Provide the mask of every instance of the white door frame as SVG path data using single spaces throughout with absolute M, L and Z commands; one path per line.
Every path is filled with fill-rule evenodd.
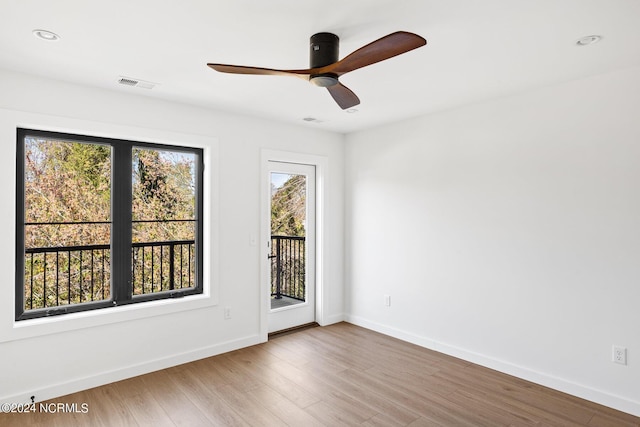
M 328 161 L 327 157 L 300 153 L 263 149 L 261 153 L 260 202 L 260 258 L 260 338 L 263 342 L 268 340 L 268 316 L 270 309 L 270 292 L 271 287 L 269 271 L 269 262 L 271 234 L 269 222 L 271 205 L 270 193 L 269 161 L 304 164 L 315 166 L 316 174 L 316 197 L 315 204 L 316 208 L 315 253 L 315 313 L 317 323 L 323 326 L 325 317 L 323 307 L 324 284 L 323 280 L 324 262 L 323 251 L 324 243 L 325 181 Z

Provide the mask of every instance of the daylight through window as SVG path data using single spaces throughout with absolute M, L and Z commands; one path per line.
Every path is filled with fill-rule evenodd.
M 202 150 L 186 147 L 170 146 L 22 129 L 18 129 L 17 154 L 16 319 L 20 320 L 166 298 L 175 298 L 202 292 Z

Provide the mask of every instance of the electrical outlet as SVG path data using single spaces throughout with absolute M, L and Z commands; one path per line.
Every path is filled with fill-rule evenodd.
M 224 319 L 226 320 L 231 319 L 231 309 L 229 307 L 225 307 L 224 310 Z
M 624 347 L 613 345 L 612 361 L 615 363 L 626 365 L 627 363 L 627 349 Z
M 390 295 L 385 295 L 384 298 L 384 302 L 385 306 L 389 307 L 391 302 L 390 299 Z

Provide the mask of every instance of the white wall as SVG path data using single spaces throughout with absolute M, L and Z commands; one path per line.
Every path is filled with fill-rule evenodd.
M 256 343 L 267 338 L 261 332 L 260 265 L 259 246 L 251 246 L 251 235 L 260 236 L 260 157 L 262 148 L 326 157 L 326 208 L 324 215 L 327 234 L 324 250 L 324 319 L 333 322 L 341 320 L 343 312 L 343 173 L 344 141 L 341 135 L 160 101 L 144 97 L 100 90 L 0 71 L 0 175 L 5 201 L 0 208 L 0 233 L 6 240 L 0 251 L 0 269 L 3 273 L 0 282 L 0 328 L 13 328 L 14 264 L 15 208 L 15 125 L 45 126 L 73 133 L 87 133 L 115 137 L 145 138 L 179 143 L 183 140 L 203 146 L 218 166 L 205 184 L 212 188 L 218 181 L 217 206 L 212 206 L 211 215 L 220 221 L 211 224 L 209 236 L 218 237 L 217 254 L 211 253 L 207 262 L 220 267 L 212 276 L 218 283 L 218 305 L 203 305 L 179 312 L 160 311 L 160 315 L 128 321 L 123 313 L 120 321 L 97 325 L 94 317 L 86 316 L 86 326 L 72 330 L 0 342 L 0 402 L 22 402 L 32 395 L 41 400 L 160 368 Z M 231 307 L 232 319 L 224 320 L 223 307 Z M 8 336 L 28 336 L 15 333 L 15 327 Z
M 349 321 L 640 415 L 640 339 L 639 328 L 640 274 L 640 143 L 640 69 L 632 69 L 442 113 L 347 136 L 346 162 L 342 136 L 130 95 L 114 93 L 0 71 L 0 177 L 7 202 L 0 206 L 0 233 L 7 243 L 0 248 L 1 272 L 0 301 L 13 301 L 13 242 L 14 237 L 15 123 L 58 123 L 62 130 L 119 136 L 148 134 L 150 139 L 209 141 L 217 154 L 218 167 L 219 305 L 0 343 L 0 401 L 23 401 L 35 393 L 40 400 L 260 341 L 259 249 L 250 245 L 250 234 L 259 234 L 260 151 L 264 148 L 328 157 L 324 303 L 327 318 L 337 322 L 343 315 L 343 257 L 346 261 L 346 309 Z M 610 362 L 612 343 L 628 347 L 628 366 L 616 365 Z M 346 257 L 343 251 L 343 170 L 346 166 Z M 13 320 L 13 310 L 0 310 L 0 325 Z M 223 320 L 222 307 L 232 307 L 232 320 Z M 391 307 L 384 307 L 384 295 L 391 295 Z
M 348 135 L 346 150 L 346 309 L 348 321 L 640 415 L 640 67 L 560 85 Z M 628 366 L 612 364 L 612 344 L 628 347 Z M 391 307 L 384 307 L 384 295 L 391 295 Z

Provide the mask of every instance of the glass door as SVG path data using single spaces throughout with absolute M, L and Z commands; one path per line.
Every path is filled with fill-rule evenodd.
M 270 216 L 269 220 L 271 233 L 269 247 L 270 293 L 269 332 L 273 332 L 315 322 L 315 166 L 269 161 L 270 203 Z

